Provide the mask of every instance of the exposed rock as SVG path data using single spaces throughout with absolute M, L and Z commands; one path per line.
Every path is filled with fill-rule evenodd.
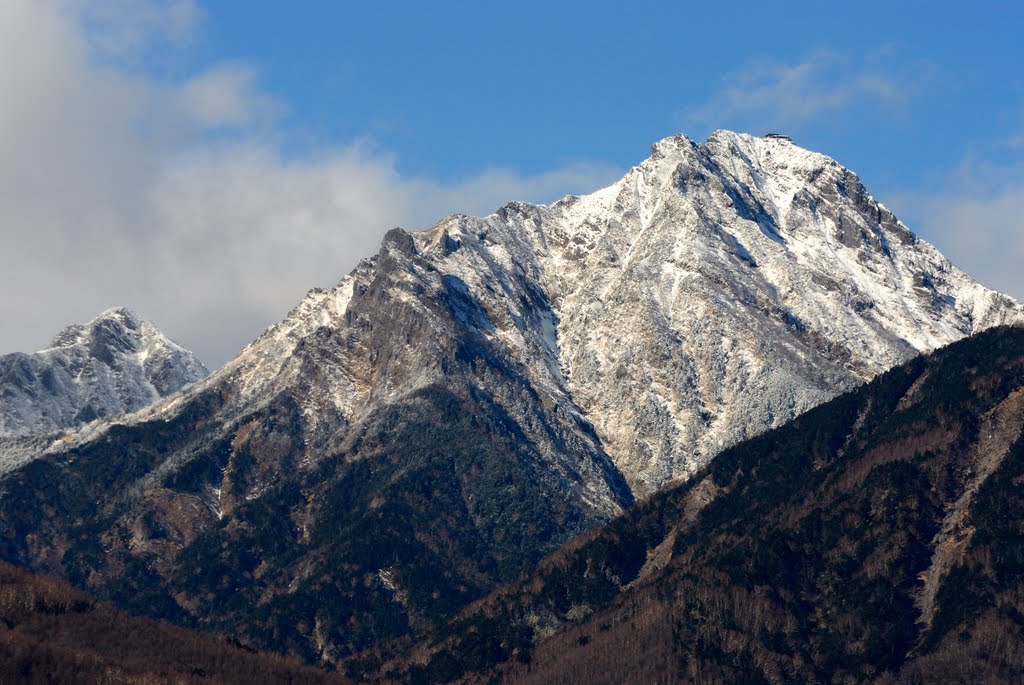
M 32 354 L 15 353 L 0 357 L 0 438 L 44 435 L 99 419 L 111 419 L 139 409 L 207 376 L 208 372 L 192 353 L 171 341 L 152 324 L 125 308 L 115 308 L 105 312 L 88 324 L 68 326 L 57 334 L 46 349 Z
M 455 214 L 425 232 L 390 231 L 376 256 L 363 262 L 334 288 L 316 290 L 218 372 L 176 395 L 113 422 L 91 424 L 34 456 L 0 481 L 0 544 L 6 556 L 67 577 L 133 609 L 242 634 L 261 644 L 328 661 L 434 623 L 502 581 L 520 575 L 567 538 L 602 523 L 671 480 L 688 478 L 730 444 L 772 428 L 907 358 L 987 327 L 1023 318 L 1017 302 L 982 287 L 911 233 L 868 195 L 853 173 L 823 155 L 804 151 L 787 140 L 718 132 L 703 146 L 678 135 L 655 144 L 651 157 L 607 189 L 543 206 L 514 201 L 484 219 Z M 401 595 L 381 583 L 381 568 Z

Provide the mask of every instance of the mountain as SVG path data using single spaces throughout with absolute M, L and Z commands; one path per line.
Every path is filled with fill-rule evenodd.
M 342 676 L 313 668 L 295 660 L 243 648 L 228 638 L 196 633 L 145 618 L 134 617 L 95 600 L 55 578 L 33 575 L 0 561 L 0 682 L 62 685 L 104 683 L 111 685 L 135 685 L 146 683 L 275 683 L 341 684 L 350 682 Z
M 780 424 L 910 356 L 1000 323 L 1021 321 L 1021 305 L 974 282 L 872 199 L 851 170 L 787 141 L 718 131 L 703 145 L 678 136 L 656 143 L 649 158 L 607 189 L 547 205 L 509 204 L 486 218 L 452 215 L 425 232 L 390 231 L 376 256 L 363 262 L 334 288 L 312 290 L 295 309 L 216 373 L 180 393 L 120 419 L 87 425 L 0 475 L 0 555 L 58 575 L 133 610 L 237 634 L 251 643 L 329 661 L 435 625 L 502 582 L 513 580 L 567 539 L 606 522 L 668 483 L 693 477 L 723 448 Z
M 193 354 L 170 340 L 151 323 L 125 308 L 114 308 L 104 312 L 87 324 L 68 326 L 57 334 L 46 349 L 30 354 L 17 353 L 0 356 L 0 438 L 50 434 L 98 419 L 114 418 L 139 409 L 207 376 L 208 372 Z
M 566 546 L 540 565 L 537 572 L 477 603 L 420 645 L 399 644 L 401 658 L 383 667 L 395 679 L 412 682 L 603 683 L 640 682 L 729 683 L 1004 683 L 1024 681 L 1024 494 L 1024 329 L 1003 328 L 985 332 L 884 374 L 869 384 L 812 410 L 787 425 L 724 452 L 686 484 L 655 495 L 605 527 Z M 366 656 L 354 667 L 381 666 Z

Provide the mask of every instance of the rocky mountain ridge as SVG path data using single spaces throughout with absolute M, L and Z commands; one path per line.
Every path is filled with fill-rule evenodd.
M 717 131 L 703 146 L 679 135 L 656 143 L 649 158 L 613 185 L 583 197 L 567 197 L 551 205 L 510 204 L 484 219 L 455 214 L 423 232 L 392 231 L 377 258 L 363 263 L 335 288 L 312 291 L 282 323 L 272 328 L 209 381 L 235 383 L 246 402 L 258 403 L 287 387 L 305 386 L 304 408 L 316 432 L 356 418 L 366 405 L 385 402 L 444 373 L 435 347 L 395 351 L 404 361 L 376 368 L 377 359 L 330 350 L 305 379 L 291 354 L 315 346 L 322 331 L 354 331 L 349 307 L 382 271 L 392 274 L 389 296 L 410 307 L 410 326 L 430 318 L 419 297 L 455 288 L 466 303 L 457 320 L 468 336 L 481 336 L 522 367 L 525 380 L 562 409 L 593 425 L 602 445 L 638 497 L 700 469 L 719 450 L 774 426 L 908 358 L 994 325 L 1024 321 L 1021 307 L 1009 297 L 984 288 L 913 233 L 865 190 L 856 175 L 827 156 L 801 149 L 787 139 Z
M 452 215 L 423 233 L 392 230 L 379 250 L 333 288 L 316 290 L 219 371 L 181 392 L 115 421 L 93 423 L 25 459 L 1 480 L 0 551 L 5 558 L 55 573 L 134 610 L 238 634 L 253 643 L 330 662 L 383 641 L 433 625 L 504 580 L 514 579 L 565 540 L 601 524 L 671 481 L 687 479 L 727 446 L 780 424 L 908 357 L 991 326 L 1022 320 L 1021 305 L 978 284 L 912 233 L 868 194 L 854 174 L 834 161 L 781 140 L 718 131 L 703 146 L 678 135 L 655 144 L 650 157 L 609 188 L 547 205 L 512 203 L 484 218 Z
M 1021 484 L 1024 472 L 1024 330 L 1018 327 L 989 330 L 908 362 L 770 432 L 723 452 L 689 483 L 662 491 L 602 528 L 567 544 L 528 576 L 480 600 L 420 644 L 396 643 L 390 662 L 378 653 L 351 660 L 352 669 L 364 678 L 385 677 L 391 682 L 618 683 L 624 682 L 875 683 L 1010 683 L 1024 679 L 1024 608 L 1021 569 L 1024 552 Z
M 0 357 L 0 438 L 49 434 L 100 419 L 112 419 L 140 409 L 208 375 L 208 371 L 193 354 L 168 338 L 151 323 L 125 308 L 112 308 L 87 323 L 70 325 L 59 332 L 45 349 L 34 353 L 14 353 Z

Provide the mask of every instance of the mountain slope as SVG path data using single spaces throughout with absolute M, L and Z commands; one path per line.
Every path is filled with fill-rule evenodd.
M 0 681 L 7 683 L 27 683 L 137 685 L 141 683 L 233 683 L 347 683 L 340 675 L 316 670 L 294 659 L 246 650 L 224 637 L 196 634 L 148 619 L 131 616 L 96 601 L 55 578 L 33 575 L 0 561 Z
M 536 574 L 485 599 L 438 633 L 433 644 L 400 648 L 420 663 L 405 673 L 414 680 L 491 679 L 490 668 L 504 662 L 501 681 L 532 683 L 583 682 L 838 682 L 1020 682 L 1024 675 L 1024 617 L 1020 483 L 1024 478 L 1024 329 L 1006 328 L 985 332 L 884 374 L 868 385 L 804 414 L 791 424 L 727 450 L 689 484 L 656 495 L 597 532 L 566 547 L 541 565 Z
M 788 140 L 717 132 L 702 146 L 680 136 L 656 143 L 651 157 L 615 185 L 586 198 L 568 199 L 548 208 L 519 208 L 480 223 L 528 237 L 543 266 L 541 277 L 558 318 L 560 356 L 569 389 L 638 496 L 702 467 L 721 448 L 774 426 L 901 361 L 994 324 L 1020 320 L 1020 308 L 1007 298 L 981 288 L 871 198 L 853 173 L 827 157 L 800 149 Z
M 139 409 L 208 375 L 207 370 L 191 353 L 170 340 L 154 326 L 129 310 L 117 308 L 104 312 L 87 324 L 69 326 L 58 333 L 46 349 L 32 354 L 15 353 L 0 357 L 0 438 L 53 433 L 98 419 L 113 418 Z
M 393 637 L 426 629 L 501 582 L 515 578 L 568 538 L 607 521 L 663 484 L 692 475 L 725 446 L 775 426 L 915 353 L 1022 315 L 1020 305 L 975 283 L 873 201 L 850 170 L 783 140 L 718 132 L 703 146 L 678 136 L 655 144 L 650 158 L 607 189 L 542 207 L 515 202 L 484 218 L 452 216 L 423 232 L 389 231 L 377 256 L 363 262 L 335 288 L 316 290 L 218 372 L 172 397 L 116 421 L 89 425 L 4 477 L 0 518 L 0 554 L 61 575 L 106 598 L 182 622 L 238 632 L 258 644 L 331 661 Z
M 6 477 L 2 518 L 7 558 L 57 573 L 121 605 L 184 623 L 233 632 L 257 644 L 327 661 L 446 616 L 500 581 L 518 576 L 565 538 L 601 523 L 632 501 L 628 488 L 580 417 L 544 400 L 523 377 L 523 369 L 480 334 L 467 334 L 464 322 L 483 315 L 456 279 L 444 279 L 431 291 L 407 274 L 432 273 L 399 231 L 387 239 L 375 267 L 356 270 L 354 292 L 344 311 L 349 330 L 324 327 L 321 318 L 336 311 L 332 292 L 317 293 L 225 368 L 159 407 L 146 410 L 104 430 L 91 428 L 66 448 L 41 457 Z M 345 416 L 330 407 L 358 400 L 357 392 L 382 397 Z

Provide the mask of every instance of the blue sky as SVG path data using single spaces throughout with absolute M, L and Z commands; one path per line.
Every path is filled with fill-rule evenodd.
M 701 141 L 715 128 L 791 134 L 798 144 L 831 155 L 859 173 L 869 189 L 914 229 L 985 283 L 1024 298 L 1024 220 L 1024 51 L 1018 39 L 1024 11 L 1018 3 L 784 3 L 391 3 L 8 0 L 0 5 L 0 229 L 5 249 L 0 256 L 0 315 L 8 324 L 0 334 L 0 352 L 41 348 L 58 328 L 115 305 L 133 306 L 216 367 L 289 309 L 309 287 L 333 284 L 395 224 L 421 229 L 451 210 L 484 214 L 512 199 L 546 201 L 606 185 L 646 156 L 651 142 L 679 131 Z
M 626 167 L 641 159 L 649 142 L 682 131 L 701 139 L 716 128 L 781 129 L 795 133 L 806 146 L 830 153 L 875 183 L 927 182 L 934 171 L 955 167 L 971 149 L 1003 162 L 1010 158 L 1005 144 L 1024 126 L 1024 49 L 1019 38 L 1024 15 L 1021 3 L 963 5 L 951 3 L 672 3 L 668 2 L 612 3 L 229 3 L 209 9 L 195 56 L 199 62 L 238 59 L 258 67 L 264 86 L 292 108 L 287 122 L 316 140 L 345 141 L 365 136 L 397 153 L 400 172 L 453 179 L 492 164 L 534 173 L 585 159 Z

